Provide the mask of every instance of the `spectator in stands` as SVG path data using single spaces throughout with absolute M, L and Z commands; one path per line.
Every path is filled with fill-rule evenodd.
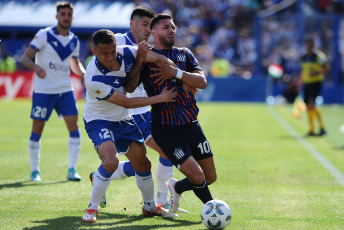
M 81 179 L 75 168 L 79 155 L 81 144 L 80 132 L 77 121 L 78 119 L 78 113 L 75 96 L 72 87 L 71 80 L 69 76 L 70 70 L 84 78 L 85 70 L 79 59 L 79 49 L 80 45 L 78 37 L 69 30 L 72 24 L 74 7 L 72 3 L 66 2 L 57 2 L 56 7 L 57 11 L 56 15 L 57 25 L 39 30 L 22 57 L 22 64 L 35 72 L 34 81 L 34 90 L 32 100 L 31 118 L 33 119 L 32 131 L 29 141 L 29 148 L 31 167 L 31 181 L 41 181 L 39 166 L 40 149 L 41 147 L 40 140 L 45 123 L 49 118 L 54 108 L 59 116 L 63 116 L 65 122 L 69 133 L 68 150 L 69 148 L 69 165 L 67 175 L 67 180 L 72 181 L 80 181 Z M 32 61 L 35 57 L 35 62 Z

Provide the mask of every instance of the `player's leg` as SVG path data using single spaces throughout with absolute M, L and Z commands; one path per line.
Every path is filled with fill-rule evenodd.
M 114 144 L 110 139 L 100 144 L 97 149 L 100 159 L 101 157 L 102 163 L 96 172 L 95 171 L 93 182 L 92 193 L 89 205 L 84 216 L 83 215 L 83 220 L 87 222 L 94 222 L 97 220 L 97 216 L 99 211 L 99 206 L 100 202 L 106 191 L 110 183 L 110 178 L 113 172 L 117 169 L 119 161 L 118 155 L 115 149 L 116 149 Z
M 69 154 L 69 163 L 67 175 L 67 180 L 74 181 L 80 181 L 81 179 L 80 175 L 77 173 L 76 168 L 77 161 L 80 153 L 81 143 L 80 131 L 78 125 L 78 112 L 76 104 L 76 100 L 73 92 L 71 90 L 70 92 L 62 93 L 60 96 L 55 108 L 58 114 L 59 115 L 63 116 L 66 125 L 69 132 L 68 146 Z
M 53 94 L 45 94 L 37 93 L 33 92 L 32 101 L 31 115 L 32 121 L 32 130 L 31 135 L 29 139 L 29 151 L 31 167 L 31 175 L 30 177 L 31 181 L 41 181 L 40 173 L 39 168 L 40 152 L 41 144 L 40 139 L 44 129 L 45 123 L 49 118 L 52 112 L 57 99 L 57 95 Z
M 304 87 L 304 101 L 306 105 L 307 109 L 307 116 L 310 130 L 309 131 L 307 135 L 310 136 L 315 136 L 315 127 L 314 120 L 315 116 L 314 109 L 315 103 L 314 92 L 313 88 L 311 84 L 306 84 Z
M 168 208 L 168 194 L 169 190 L 166 184 L 167 180 L 173 177 L 174 173 L 173 165 L 167 158 L 159 146 L 157 145 L 152 136 L 151 127 L 150 120 L 151 122 L 151 114 L 149 110 L 148 112 L 140 114 L 134 115 L 133 117 L 144 137 L 146 146 L 147 146 L 159 153 L 159 160 L 156 171 L 157 189 L 156 202 L 159 204 L 163 204 L 165 208 Z
M 174 177 L 174 168 L 172 163 L 165 155 L 161 149 L 156 143 L 152 137 L 150 137 L 147 142 L 146 142 L 149 147 L 153 149 L 159 153 L 159 159 L 156 170 L 157 188 L 156 202 L 159 204 L 167 204 L 168 206 L 168 194 L 169 190 L 167 186 L 166 185 L 167 180 Z
M 210 157 L 205 159 L 199 160 L 197 162 L 200 166 L 202 169 L 203 173 L 204 173 L 207 184 L 209 185 L 215 182 L 217 178 L 216 169 L 213 157 Z
M 314 112 L 315 116 L 317 119 L 319 123 L 320 129 L 319 136 L 322 136 L 326 134 L 326 131 L 324 123 L 322 118 L 322 114 L 320 109 L 314 102 Z M 316 97 L 320 96 L 322 85 L 322 83 L 320 82 L 314 84 L 314 98 L 318 98 Z
M 32 130 L 31 135 L 29 141 L 29 152 L 30 156 L 31 172 L 30 180 L 38 182 L 41 181 L 40 173 L 39 169 L 40 153 L 41 143 L 40 139 L 44 128 L 45 122 L 45 121 L 33 119 L 32 126 Z

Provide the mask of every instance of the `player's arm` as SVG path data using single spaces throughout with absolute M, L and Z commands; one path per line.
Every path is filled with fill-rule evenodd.
M 73 57 L 72 59 L 71 57 L 70 63 L 70 67 L 72 71 L 76 74 L 81 77 L 81 84 L 85 83 L 84 82 L 84 79 L 85 69 L 81 62 L 80 63 L 80 59 L 77 57 Z
M 159 64 L 158 62 L 158 68 L 151 68 L 151 70 L 156 71 L 156 73 L 151 75 L 151 77 L 158 77 L 155 83 L 157 83 L 161 85 L 165 80 L 170 79 L 175 77 L 192 87 L 201 89 L 205 89 L 207 85 L 207 81 L 203 71 L 199 69 L 197 69 L 192 72 L 183 71 L 174 66 L 169 65 L 165 63 L 160 62 Z
M 110 98 L 107 99 L 107 101 L 128 109 L 131 108 L 136 108 L 164 102 L 174 102 L 177 95 L 177 92 L 175 88 L 173 88 L 169 90 L 165 87 L 161 93 L 161 94 L 155 96 L 147 97 L 140 97 L 128 98 L 126 95 L 116 91 L 112 94 Z
M 33 48 L 32 47 L 28 47 L 25 52 L 23 56 L 22 55 L 21 63 L 26 67 L 36 72 L 37 76 L 41 78 L 45 78 L 46 76 L 46 72 L 43 68 L 36 64 L 35 64 L 33 60 L 37 51 Z
M 147 42 L 143 41 L 138 45 L 137 55 L 136 59 L 132 68 L 130 72 L 127 74 L 126 79 L 124 85 L 126 91 L 130 93 L 134 92 L 139 83 L 140 73 L 143 63 L 146 62 L 157 64 L 161 62 L 167 65 L 171 65 L 176 67 L 176 65 L 171 60 L 166 57 L 155 52 L 151 51 L 151 47 Z

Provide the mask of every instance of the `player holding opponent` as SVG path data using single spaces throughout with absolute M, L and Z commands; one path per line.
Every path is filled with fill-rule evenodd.
M 144 216 L 159 216 L 173 218 L 179 216 L 174 213 L 156 204 L 154 197 L 154 181 L 151 172 L 151 163 L 146 153 L 146 150 L 141 132 L 132 117 L 130 108 L 140 107 L 163 102 L 173 102 L 176 95 L 175 89 L 169 90 L 165 89 L 158 95 L 151 97 L 142 97 L 128 98 L 125 93 L 124 82 L 127 75 L 139 75 L 141 67 L 143 61 L 152 62 L 160 62 L 162 56 L 152 52 L 147 53 L 151 48 L 147 42 L 141 42 L 138 47 L 130 46 L 122 46 L 116 47 L 116 39 L 114 33 L 108 30 L 104 29 L 94 33 L 93 38 L 93 50 L 94 55 L 87 68 L 85 76 L 86 96 L 85 111 L 84 116 L 85 128 L 102 162 L 94 176 L 92 193 L 89 207 L 82 219 L 87 222 L 95 222 L 97 218 L 100 201 L 110 183 L 111 175 L 115 172 L 118 167 L 119 161 L 118 154 L 124 154 L 128 158 L 135 169 L 135 176 L 137 185 L 141 191 L 144 203 L 142 210 Z
M 192 189 L 196 196 L 204 203 L 213 199 L 211 194 L 208 188 L 208 184 L 215 182 L 217 176 L 212 151 L 208 142 L 197 119 L 198 112 L 199 112 L 194 95 L 187 92 L 189 87 L 205 89 L 207 82 L 197 60 L 189 49 L 174 47 L 176 32 L 176 28 L 171 16 L 167 14 L 159 14 L 153 18 L 150 26 L 152 34 L 155 40 L 155 48 L 151 50 L 170 58 L 178 67 L 178 68 L 161 64 L 159 68 L 155 68 L 153 64 L 145 63 L 140 77 L 144 84 L 148 96 L 158 95 L 165 88 L 177 88 L 178 92 L 175 103 L 161 103 L 152 105 L 152 134 L 156 142 L 162 149 L 165 154 L 169 159 L 186 177 L 182 180 L 178 181 L 172 178 L 168 180 L 168 186 L 171 192 L 171 205 L 172 211 L 177 211 L 179 206 L 179 202 L 182 193 Z M 128 85 L 137 85 L 140 79 L 128 78 Z
M 157 185 L 157 189 L 156 202 L 163 205 L 164 208 L 171 209 L 168 199 L 168 193 L 169 189 L 166 185 L 166 181 L 174 176 L 172 161 L 167 159 L 167 158 L 159 146 L 155 142 L 151 134 L 151 127 L 150 123 L 151 119 L 151 115 L 149 106 L 142 107 L 133 109 L 133 117 L 140 129 L 144 137 L 145 143 L 147 146 L 158 152 L 160 156 L 156 171 Z M 116 38 L 117 46 L 128 45 L 137 46 L 140 42 L 148 40 L 150 35 L 150 23 L 155 14 L 150 8 L 139 6 L 133 10 L 131 15 L 130 30 L 124 34 L 115 34 Z M 120 161 L 117 171 L 111 175 L 111 180 L 123 179 L 127 177 L 134 176 L 134 172 L 129 161 Z M 127 97 L 146 97 L 146 92 L 144 89 L 143 84 L 140 84 L 133 93 L 129 93 Z M 105 194 L 100 203 L 101 208 L 106 208 Z M 177 210 L 180 212 L 189 213 L 186 210 L 181 209 Z M 95 173 L 90 174 L 91 183 L 92 181 Z
M 71 70 L 81 77 L 82 83 L 84 76 L 85 70 L 78 57 L 80 44 L 78 38 L 69 30 L 73 19 L 73 12 L 74 6 L 68 2 L 57 2 L 56 6 L 57 12 L 56 17 L 58 25 L 40 30 L 36 35 L 22 57 L 22 64 L 28 68 L 35 71 L 34 80 L 34 90 L 32 98 L 32 102 L 31 117 L 33 122 L 31 135 L 29 141 L 29 152 L 32 172 L 30 177 L 31 181 L 41 181 L 39 169 L 39 163 L 41 143 L 40 140 L 45 123 L 49 118 L 54 108 L 60 117 L 62 115 L 65 122 L 69 133 L 68 147 L 69 151 L 69 165 L 67 175 L 67 180 L 80 182 L 81 178 L 76 171 L 75 167 L 78 159 L 81 145 L 80 133 L 77 121 L 78 119 L 78 111 L 76 105 L 76 101 L 72 87 L 71 80 L 69 76 Z M 35 63 L 32 61 L 35 56 Z

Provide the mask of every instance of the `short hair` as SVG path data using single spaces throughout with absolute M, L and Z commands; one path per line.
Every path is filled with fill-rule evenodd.
M 74 8 L 73 4 L 69 2 L 59 1 L 56 3 L 56 8 L 57 12 L 61 9 L 70 8 L 73 12 Z
M 136 16 L 152 18 L 156 16 L 155 12 L 151 9 L 147 7 L 141 6 L 136 6 L 131 15 L 131 18 L 129 19 L 133 19 Z
M 163 13 L 156 15 L 152 20 L 150 26 L 151 31 L 155 24 L 156 24 L 161 20 L 165 19 L 169 19 L 173 21 L 173 17 L 171 15 L 164 13 Z
M 111 31 L 107 29 L 102 29 L 95 32 L 92 37 L 93 44 L 94 46 L 98 46 L 100 43 L 103 44 L 110 44 L 114 42 L 116 42 L 116 38 L 114 33 Z

